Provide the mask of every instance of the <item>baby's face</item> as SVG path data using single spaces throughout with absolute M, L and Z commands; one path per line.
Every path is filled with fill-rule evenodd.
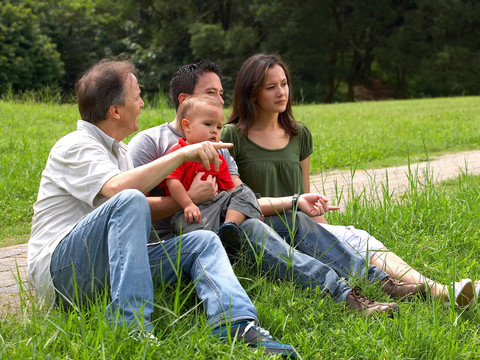
M 204 104 L 195 109 L 188 119 L 188 126 L 184 128 L 187 141 L 190 144 L 206 141 L 219 142 L 224 119 L 224 111 L 219 107 L 207 104 Z

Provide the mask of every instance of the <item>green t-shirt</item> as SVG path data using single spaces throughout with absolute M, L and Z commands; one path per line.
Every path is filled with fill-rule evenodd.
M 262 196 L 275 197 L 287 196 L 304 192 L 303 181 L 303 175 L 300 162 L 312 154 L 313 150 L 313 145 L 312 136 L 307 127 L 298 122 L 299 135 L 291 138 L 287 146 L 281 149 L 277 149 L 273 150 L 264 148 L 256 144 L 243 135 L 234 124 L 228 124 L 223 127 L 221 139 L 224 142 L 230 142 L 234 144 L 233 148 L 229 149 L 232 156 L 236 161 L 239 171 L 240 179 L 254 191 Z

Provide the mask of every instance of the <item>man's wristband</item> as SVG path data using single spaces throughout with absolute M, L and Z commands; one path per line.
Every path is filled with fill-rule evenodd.
M 298 205 L 299 194 L 297 193 L 292 196 L 292 209 L 297 209 Z

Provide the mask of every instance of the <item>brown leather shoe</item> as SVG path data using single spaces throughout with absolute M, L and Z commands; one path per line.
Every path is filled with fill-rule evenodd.
M 399 299 L 404 299 L 418 295 L 425 297 L 426 291 L 425 284 L 407 284 L 395 279 L 388 276 L 380 282 L 383 290 L 389 295 L 394 298 Z
M 354 288 L 347 296 L 345 302 L 347 307 L 360 313 L 367 316 L 375 314 L 386 313 L 389 317 L 393 317 L 394 314 L 397 309 L 397 303 L 389 303 L 377 302 L 368 298 L 363 295 L 358 293 Z

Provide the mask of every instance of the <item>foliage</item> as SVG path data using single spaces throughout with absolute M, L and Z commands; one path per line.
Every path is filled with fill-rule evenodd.
M 189 0 L 181 1 L 159 0 L 36 0 L 7 0 L 2 8 L 14 9 L 17 17 L 23 18 L 36 39 L 30 53 L 22 47 L 17 36 L 5 42 L 0 65 L 1 95 L 11 83 L 15 92 L 60 83 L 68 100 L 78 75 L 103 57 L 128 57 L 137 65 L 146 93 L 167 92 L 171 75 L 181 65 L 209 57 L 223 68 L 223 82 L 228 103 L 237 71 L 246 58 L 256 52 L 279 53 L 292 68 L 294 96 L 302 102 L 331 102 L 360 99 L 424 97 L 479 94 L 478 78 L 480 69 L 478 42 L 480 5 L 475 1 L 415 0 L 351 1 L 319 0 L 280 0 L 273 2 L 265 0 Z M 33 64 L 44 64 L 42 73 L 33 69 Z M 22 61 L 14 60 L 13 50 L 21 53 Z
M 479 13 L 477 7 L 466 2 L 454 3 L 439 0 L 427 3 L 406 0 L 402 1 L 370 1 L 366 2 L 325 0 L 321 1 L 276 1 L 254 0 L 250 3 L 230 0 L 195 3 L 184 2 L 167 8 L 185 6 L 184 11 L 157 23 L 163 24 L 167 23 L 184 30 L 177 33 L 189 43 L 183 46 L 183 59 L 177 58 L 180 64 L 202 58 L 209 58 L 219 63 L 224 70 L 224 86 L 228 93 L 232 88 L 234 76 L 241 63 L 247 56 L 259 51 L 280 53 L 290 65 L 294 78 L 295 96 L 302 101 L 323 101 L 330 102 L 346 99 L 353 100 L 356 95 L 355 88 L 360 85 L 370 87 L 372 78 L 378 77 L 396 91 L 398 96 L 429 96 L 477 94 L 477 87 L 469 74 L 476 73 L 476 66 L 463 66 L 461 55 L 449 58 L 449 68 L 440 69 L 433 64 L 437 52 L 439 57 L 444 51 L 438 44 L 453 46 L 468 32 L 467 28 L 476 28 L 475 17 L 460 14 L 468 11 L 472 14 Z M 398 59 L 403 58 L 397 47 L 396 38 L 400 32 L 403 37 L 403 50 L 409 55 L 409 68 L 398 66 Z M 467 17 L 467 26 L 456 27 L 448 25 L 456 23 L 456 18 L 450 18 L 450 14 Z M 469 37 L 472 41 L 462 41 L 462 48 L 476 52 L 475 37 Z M 166 85 L 171 74 L 158 69 L 161 74 L 166 74 L 159 81 Z M 449 37 L 444 36 L 446 24 L 451 29 Z M 424 57 L 426 47 L 432 53 L 433 57 Z M 448 78 L 434 78 L 434 74 L 447 74 Z M 440 24 L 432 29 L 431 22 Z M 152 53 L 160 53 L 151 47 Z M 160 54 L 166 50 L 162 46 Z M 428 46 L 433 40 L 434 46 Z M 162 58 L 168 63 L 169 58 Z M 190 38 L 186 39 L 187 31 Z
M 5 93 L 9 90 L 20 91 L 39 89 L 43 86 L 55 86 L 64 74 L 61 60 L 55 44 L 50 38 L 41 32 L 39 21 L 37 17 L 29 8 L 19 5 L 1 2 L 0 7 L 0 94 Z
M 38 14 L 43 31 L 56 42 L 65 70 L 61 85 L 65 93 L 72 93 L 74 84 L 80 74 L 93 64 L 105 57 L 117 56 L 128 52 L 128 48 L 123 39 L 128 31 L 128 27 L 131 23 L 126 15 L 121 13 L 121 4 L 111 0 L 94 1 L 90 0 L 43 0 L 33 2 L 32 9 Z M 122 15 L 123 21 L 118 21 L 118 15 Z
M 480 90 L 476 78 L 480 70 L 479 61 L 472 61 L 480 56 L 478 45 L 478 38 L 479 18 L 476 14 L 480 11 L 480 6 L 477 2 L 467 1 L 458 1 L 454 2 L 438 0 L 431 0 L 417 3 L 404 17 L 402 26 L 394 29 L 392 36 L 385 40 L 385 45 L 378 53 L 380 66 L 375 74 L 396 87 L 398 97 L 443 96 L 477 94 Z

